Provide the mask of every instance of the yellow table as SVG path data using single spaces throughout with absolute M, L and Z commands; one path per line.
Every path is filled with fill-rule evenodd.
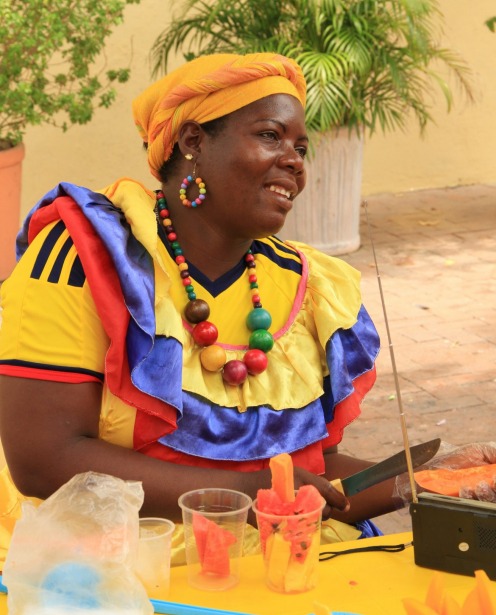
M 283 595 L 271 591 L 265 587 L 263 577 L 263 564 L 260 556 L 243 558 L 241 569 L 241 579 L 238 586 L 223 592 L 207 592 L 194 589 L 187 584 L 185 567 L 173 568 L 171 574 L 171 588 L 169 600 L 198 606 L 244 612 L 253 615 L 308 615 L 313 612 L 314 600 L 323 603 L 335 612 L 347 612 L 359 615 L 404 615 L 405 611 L 401 601 L 402 597 L 415 597 L 423 601 L 432 575 L 432 570 L 416 566 L 413 557 L 413 547 L 408 547 L 403 551 L 394 553 L 376 552 L 347 554 L 319 564 L 319 586 L 314 590 L 303 594 Z M 359 546 L 388 544 L 393 545 L 411 541 L 412 535 L 408 532 L 329 546 L 329 550 L 337 551 Z M 443 573 L 445 577 L 445 588 L 460 605 L 475 582 L 472 577 Z M 6 597 L 2 596 L 0 600 L 0 615 L 7 614 Z

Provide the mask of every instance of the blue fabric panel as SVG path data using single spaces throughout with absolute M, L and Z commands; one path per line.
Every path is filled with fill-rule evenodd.
M 181 414 L 181 364 L 182 350 L 178 341 L 173 338 L 167 339 L 155 339 L 154 288 L 154 275 L 152 258 L 141 243 L 132 235 L 123 214 L 103 195 L 72 184 L 62 182 L 40 200 L 29 213 L 18 235 L 17 242 L 17 257 L 20 258 L 28 246 L 28 229 L 32 215 L 40 208 L 50 204 L 58 197 L 69 196 L 76 202 L 108 250 L 114 264 L 131 318 L 127 334 L 127 350 L 132 382 L 139 390 L 173 405 Z M 167 377 L 163 377 L 166 366 Z
M 208 459 L 240 461 L 267 458 L 283 452 L 293 452 L 328 436 L 320 399 L 301 409 L 287 409 L 283 411 L 276 411 L 264 406 L 249 408 L 241 414 L 236 409 L 219 407 L 188 393 L 183 393 L 184 411 L 178 430 L 159 439 L 162 444 L 184 453 Z M 281 433 L 286 435 L 281 439 Z
M 377 525 L 370 520 L 363 520 L 365 521 L 358 522 L 354 525 L 363 532 L 358 538 L 360 539 L 364 538 L 368 538 L 376 536 L 380 536 L 384 535 Z
M 330 376 L 324 383 L 325 394 L 323 400 L 326 423 L 330 422 L 334 415 L 334 407 L 354 392 L 354 380 L 373 368 L 380 349 L 380 340 L 376 329 L 363 304 L 358 314 L 356 323 L 349 329 L 340 329 L 335 332 L 327 343 L 326 355 Z

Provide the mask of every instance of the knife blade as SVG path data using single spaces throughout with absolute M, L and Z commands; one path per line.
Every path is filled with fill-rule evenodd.
M 382 461 L 371 466 L 344 479 L 335 479 L 330 481 L 331 485 L 347 496 L 352 496 L 378 483 L 398 475 L 407 471 L 408 467 L 407 463 L 405 449 L 398 453 Z M 410 447 L 413 469 L 430 460 L 437 452 L 440 446 L 441 440 L 439 438 Z

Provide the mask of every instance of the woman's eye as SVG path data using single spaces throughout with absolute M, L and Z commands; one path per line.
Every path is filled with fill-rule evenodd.
M 301 147 L 296 147 L 295 150 L 302 158 L 305 158 L 307 154 L 307 148 L 305 147 L 299 146 Z
M 276 132 L 272 131 L 266 131 L 259 134 L 265 138 L 271 139 L 275 140 L 278 140 L 278 136 Z

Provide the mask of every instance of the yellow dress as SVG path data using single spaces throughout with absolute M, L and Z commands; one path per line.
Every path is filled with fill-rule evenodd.
M 255 241 L 252 246 L 263 305 L 272 315 L 271 331 L 275 341 L 266 371 L 235 388 L 224 384 L 221 375 L 201 369 L 198 349 L 181 314 L 187 300 L 176 263 L 158 234 L 154 210 L 155 195 L 136 182 L 124 178 L 97 194 L 65 183 L 55 189 L 25 224 L 25 252 L 11 277 L 1 287 L 3 322 L 0 331 L 0 374 L 67 382 L 101 381 L 103 388 L 100 428 L 100 438 L 178 463 L 253 470 L 266 467 L 269 458 L 280 452 L 292 453 L 295 463 L 322 474 L 324 449 L 340 442 L 344 427 L 358 416 L 360 401 L 375 379 L 374 361 L 379 348 L 378 336 L 361 303 L 358 272 L 342 261 L 296 242 L 283 242 L 275 236 Z M 191 265 L 190 271 L 197 296 L 206 300 L 229 359 L 243 357 L 250 332 L 245 323 L 252 297 L 243 262 L 213 283 Z M 0 547 L 5 550 L 23 499 L 5 469 L 0 479 Z M 115 267 L 114 278 L 106 277 L 108 268 L 96 266 L 88 252 L 91 242 L 103 243 Z M 119 324 L 104 320 L 102 307 L 113 293 L 114 283 L 123 291 L 123 300 L 111 315 Z M 358 537 L 362 531 L 334 522 L 328 532 L 333 539 Z M 103 208 L 112 230 L 94 237 L 98 224 L 93 216 Z M 162 379 L 167 382 L 166 392 L 157 388 L 153 371 L 162 359 Z M 133 243 L 124 257 L 112 244 L 122 244 Z M 125 392 L 114 384 L 122 374 L 127 375 Z M 127 357 L 123 344 L 130 339 L 136 352 Z M 122 350 L 123 364 L 113 358 L 112 347 Z M 122 274 L 130 269 L 136 278 L 128 285 Z

